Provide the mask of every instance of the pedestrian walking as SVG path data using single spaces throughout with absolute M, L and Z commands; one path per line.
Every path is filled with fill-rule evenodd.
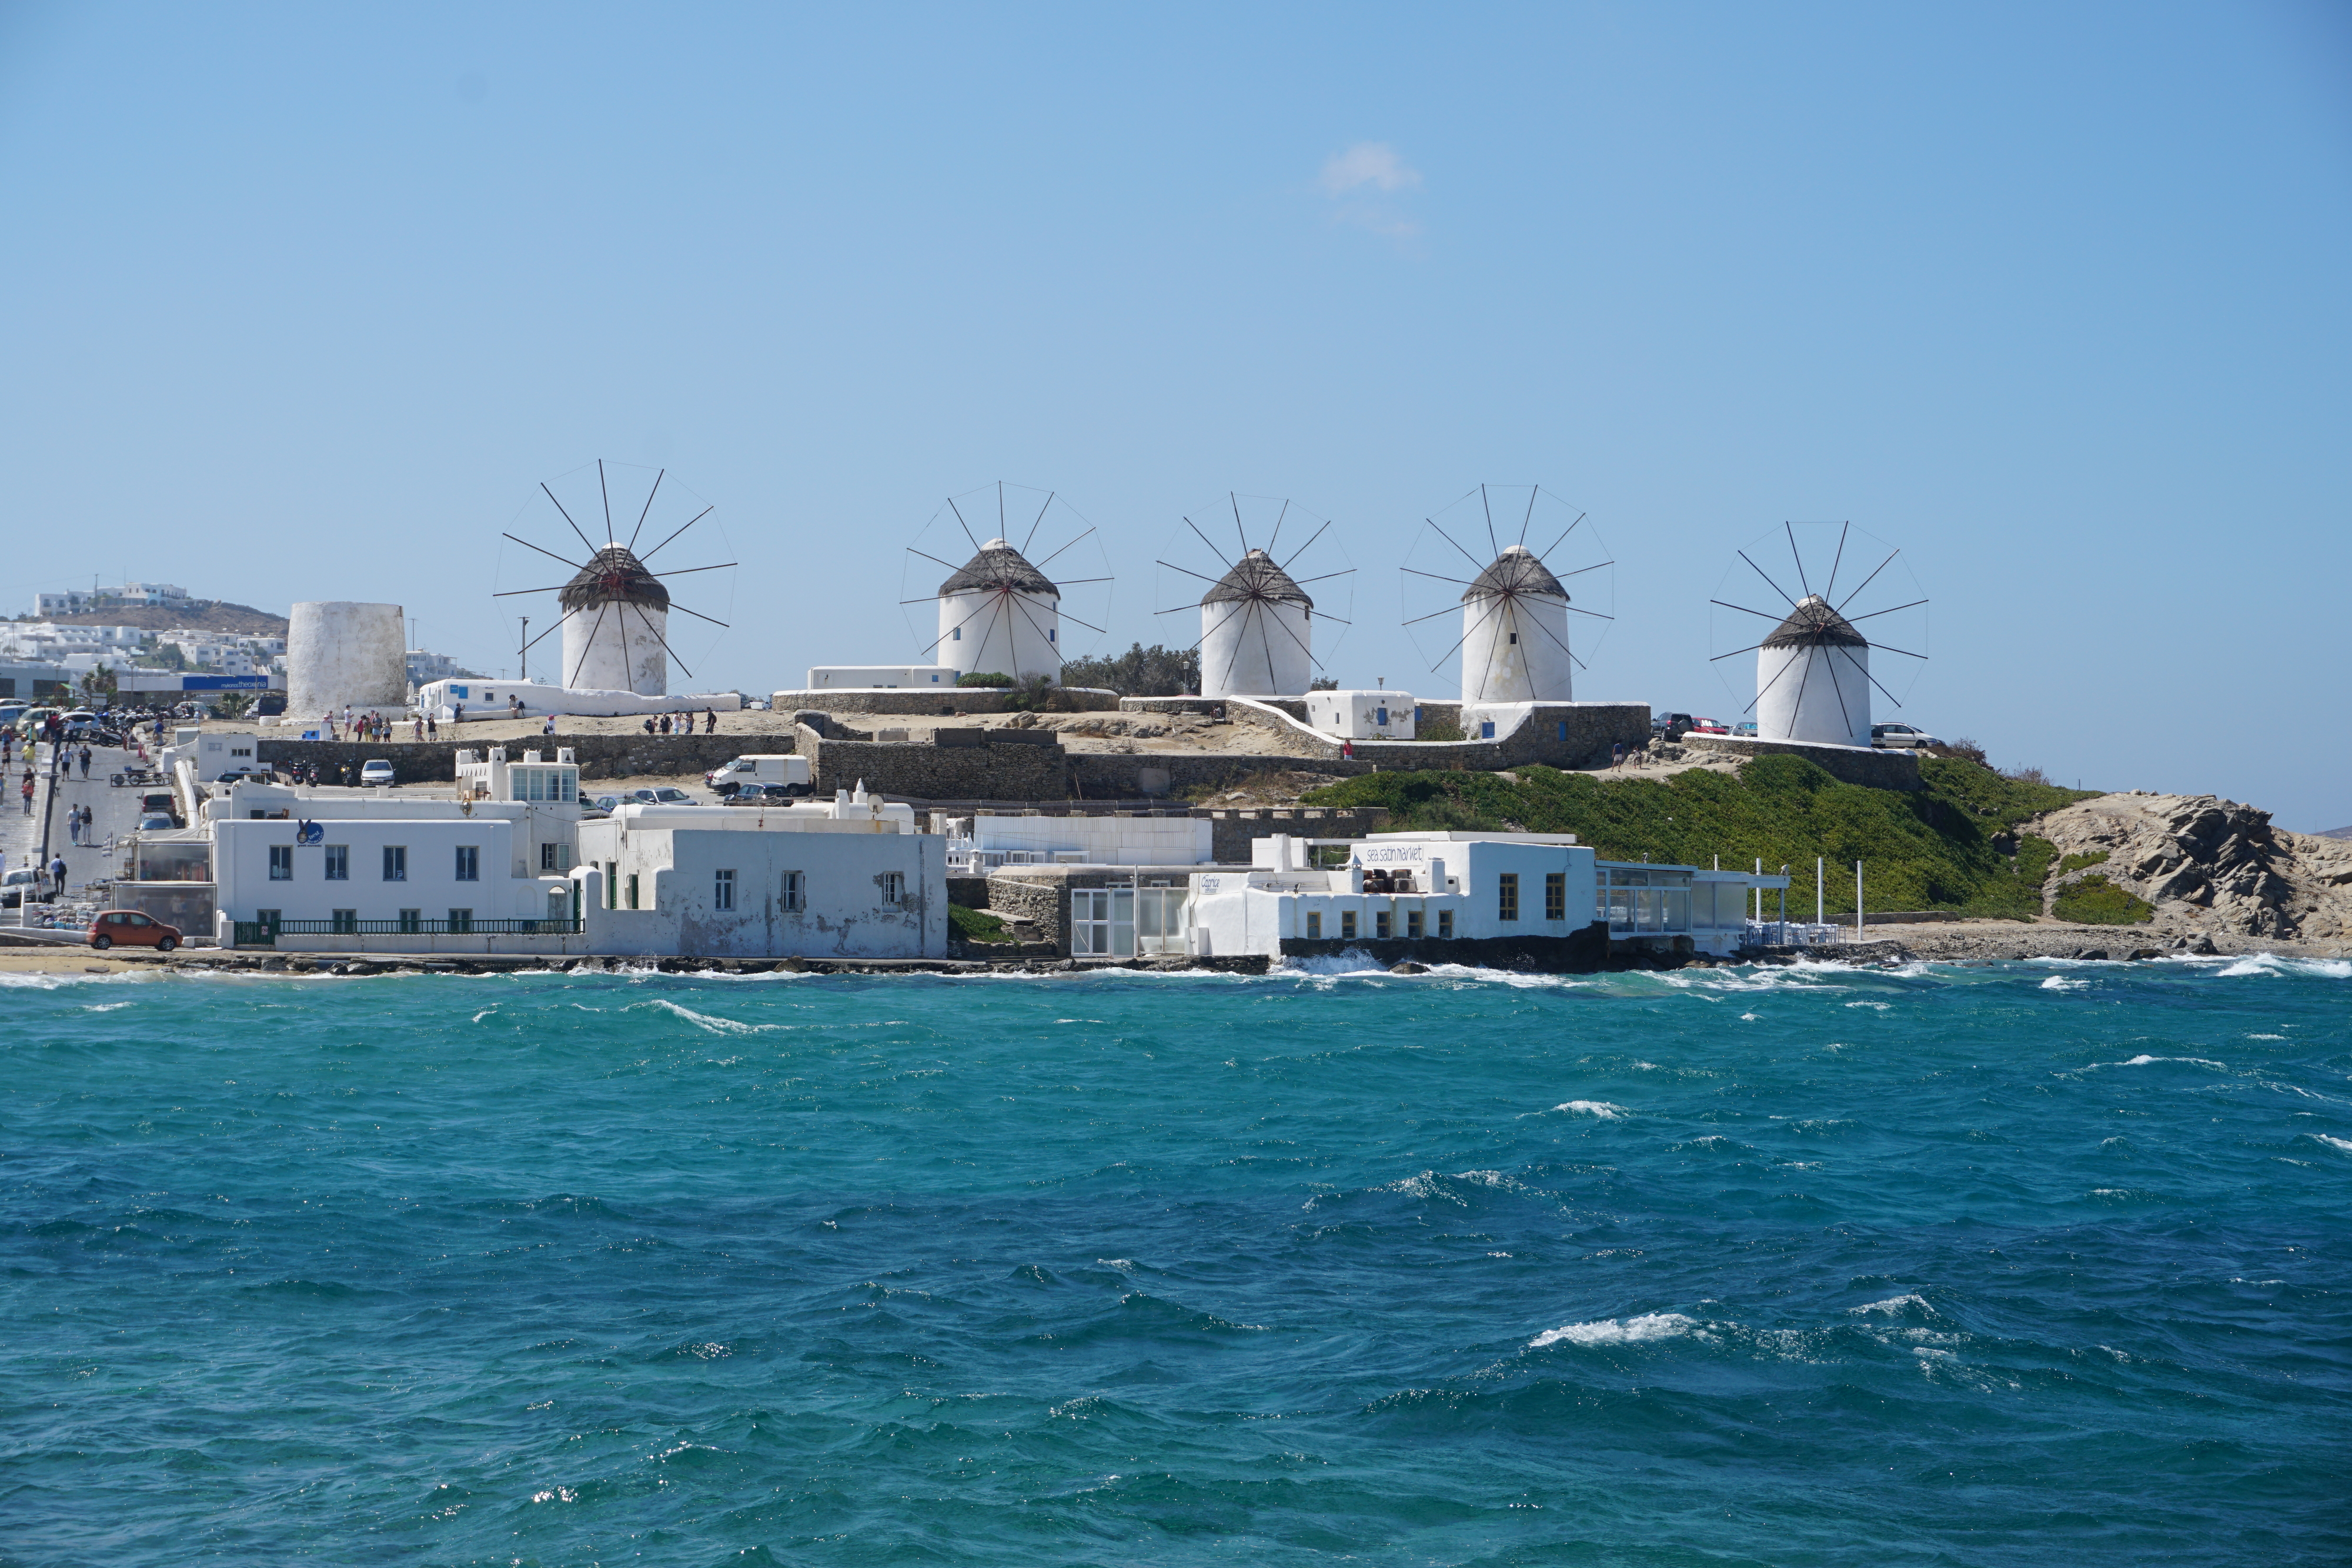
M 69 808 L 68 813 L 68 827 L 70 842 L 79 845 L 80 839 L 81 825 L 79 810 Z
M 32 769 L 28 765 L 24 771 L 21 791 L 23 800 L 23 811 L 25 815 L 31 816 L 33 808 L 32 803 L 36 789 L 34 774 Z
M 437 741 L 437 718 L 429 713 L 425 718 L 425 738 Z
M 715 734 L 717 724 L 717 717 L 714 709 L 707 709 L 705 716 L 705 734 Z
M 86 743 L 80 749 L 79 757 L 81 775 L 84 780 L 88 779 L 92 758 L 92 750 Z
M 49 869 L 55 892 L 60 895 L 65 892 L 68 874 L 68 863 L 61 854 L 52 860 Z
M 90 807 L 86 804 L 80 809 L 80 818 L 85 843 L 96 844 L 94 834 L 94 814 Z

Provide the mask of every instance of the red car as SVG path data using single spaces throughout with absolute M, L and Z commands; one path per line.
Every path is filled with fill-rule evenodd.
M 1690 724 L 1689 732 L 1717 735 L 1727 735 L 1731 733 L 1731 727 L 1722 722 L 1706 717 L 1695 717 Z
M 116 910 L 100 913 L 90 921 L 88 942 L 94 948 L 103 950 L 117 945 L 132 946 L 152 946 L 167 954 L 179 946 L 183 934 L 176 928 L 138 911 Z

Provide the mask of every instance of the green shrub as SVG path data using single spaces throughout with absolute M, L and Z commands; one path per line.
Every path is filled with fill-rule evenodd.
M 2066 874 L 2105 862 L 2109 859 L 2110 852 L 2103 850 L 2085 853 L 2068 854 L 2060 862 L 2061 874 Z
M 2056 848 L 2028 836 L 2011 854 L 1994 844 L 2020 821 L 2091 793 L 2020 782 L 1962 758 L 1923 758 L 1917 792 L 1845 785 L 1801 757 L 1769 754 L 1751 760 L 1736 775 L 1693 768 L 1661 780 L 1612 779 L 1535 766 L 1520 767 L 1516 785 L 1486 771 L 1380 772 L 1349 779 L 1303 796 L 1305 805 L 1388 807 L 1395 829 L 1492 830 L 1507 822 L 1536 832 L 1572 832 L 1605 859 L 1738 866 L 1790 867 L 1790 909 L 1810 912 L 1810 874 L 1815 855 L 1827 859 L 1826 911 L 1853 912 L 1853 862 L 1864 862 L 1867 903 L 1874 908 L 1947 909 L 1983 916 L 2030 919 L 2041 913 L 2042 885 Z
M 1061 682 L 1067 686 L 1109 689 L 1123 696 L 1166 696 L 1196 694 L 1200 691 L 1200 655 L 1197 648 L 1172 650 L 1156 644 L 1147 649 L 1138 643 L 1126 654 L 1066 660 L 1062 666 Z
M 1418 723 L 1415 729 L 1415 738 L 1422 741 L 1439 742 L 1460 742 L 1465 737 L 1457 719 L 1429 717 Z
M 2053 914 L 2061 920 L 2083 924 L 2123 925 L 2145 923 L 2152 918 L 2154 906 L 2099 874 L 2092 874 L 2061 887 L 2053 903 Z
M 990 945 L 1013 943 L 1017 939 L 1000 916 L 990 912 L 950 904 L 949 907 L 949 921 L 952 936 L 966 943 Z
M 958 678 L 956 685 L 960 687 L 979 687 L 992 688 L 1010 687 L 1016 685 L 1013 677 L 998 672 L 967 674 Z

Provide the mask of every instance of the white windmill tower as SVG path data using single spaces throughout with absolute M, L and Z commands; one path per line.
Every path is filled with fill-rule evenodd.
M 1536 486 L 1528 486 L 1520 533 L 1511 545 L 1502 546 L 1493 520 L 1491 487 L 1482 485 L 1446 510 L 1455 514 L 1475 502 L 1477 512 L 1448 521 L 1484 522 L 1493 556 L 1486 564 L 1456 540 L 1438 517 L 1426 519 L 1427 534 L 1444 541 L 1475 570 L 1471 580 L 1407 565 L 1407 626 L 1459 616 L 1460 636 L 1431 666 L 1433 671 L 1456 653 L 1460 656 L 1460 689 L 1465 727 L 1473 722 L 1472 706 L 1573 702 L 1575 671 L 1584 664 L 1572 647 L 1570 614 L 1608 622 L 1613 615 L 1576 602 L 1565 580 L 1613 567 L 1604 546 L 1580 512 L 1571 516 L 1565 506 Z M 1541 504 L 1569 520 L 1541 553 L 1528 548 L 1525 539 Z M 1559 572 L 1548 564 L 1573 537 L 1575 565 Z M 1430 595 L 1445 595 L 1435 584 L 1457 584 L 1462 591 L 1433 608 L 1425 608 Z M 1606 601 L 1609 581 L 1604 576 L 1579 591 Z M 1517 502 L 1516 490 L 1504 493 L 1507 502 Z
M 1324 546 L 1322 560 L 1334 570 L 1296 577 L 1332 525 L 1301 511 L 1301 525 L 1318 524 L 1303 543 L 1282 560 L 1274 554 L 1293 506 L 1289 501 L 1228 493 L 1240 551 L 1227 565 L 1217 547 L 1189 515 L 1182 519 L 1187 531 L 1208 553 L 1185 549 L 1181 532 L 1170 554 L 1187 554 L 1205 567 L 1225 566 L 1218 576 L 1163 559 L 1162 569 L 1208 585 L 1198 598 L 1200 696 L 1296 696 L 1307 694 L 1321 664 L 1315 651 L 1315 626 L 1318 618 L 1346 626 L 1347 617 L 1319 610 L 1304 584 L 1347 579 L 1354 570 L 1339 553 L 1336 540 Z M 1250 544 L 1244 501 L 1263 528 L 1265 510 L 1276 512 L 1263 547 Z M 1171 580 L 1163 580 L 1161 592 L 1191 591 Z M 1160 614 L 1183 613 L 1192 606 L 1180 605 Z
M 611 491 L 616 482 L 633 495 L 634 474 L 609 475 L 602 459 L 595 464 L 598 495 L 584 497 L 585 466 L 556 480 L 578 505 L 592 499 L 602 504 L 607 542 L 595 545 L 546 481 L 539 487 L 584 548 L 584 562 L 507 532 L 506 538 L 575 569 L 571 579 L 554 587 L 562 614 L 518 652 L 527 669 L 530 648 L 561 630 L 562 664 L 552 685 L 570 691 L 625 693 L 652 697 L 667 696 L 671 663 L 691 677 L 667 635 L 673 611 L 724 629 L 727 623 L 674 602 L 665 579 L 731 569 L 733 562 L 657 571 L 647 563 L 715 509 L 673 481 L 665 492 L 666 470 L 656 472 L 636 522 L 625 542 L 619 538 L 611 506 Z M 640 555 L 636 545 L 656 508 L 666 513 L 656 528 L 683 515 L 685 519 Z M 499 599 L 551 591 L 549 587 L 500 591 Z
M 1888 623 L 1904 641 L 1926 644 L 1925 596 L 1894 549 L 1842 600 L 1836 595 L 1845 547 L 1859 531 L 1841 523 L 1832 548 L 1824 523 L 1801 525 L 1815 552 L 1810 564 L 1794 523 L 1786 523 L 1772 545 L 1785 545 L 1801 593 L 1793 597 L 1748 554 L 1764 544 L 1760 538 L 1738 553 L 1740 560 L 1788 603 L 1785 615 L 1713 600 L 1717 608 L 1774 623 L 1759 643 L 1715 655 L 1718 663 L 1752 651 L 1756 655 L 1756 694 L 1747 706 L 1754 713 L 1757 738 L 1865 747 L 1872 746 L 1874 688 L 1900 707 L 1900 702 L 1870 669 L 1873 648 L 1924 662 L 1927 655 L 1864 633 L 1855 623 L 1906 612 L 1909 620 Z M 1819 568 L 1819 553 L 1832 553 L 1828 577 L 1819 593 L 1810 588 L 1811 570 Z M 1869 602 L 1884 607 L 1855 609 Z
M 950 515 L 974 552 L 961 567 L 911 545 L 908 554 L 950 569 L 950 574 L 930 593 L 901 603 L 936 602 L 936 633 L 924 643 L 923 652 L 937 664 L 959 674 L 1001 674 L 1015 681 L 1035 676 L 1057 682 L 1066 658 L 1065 621 L 1098 633 L 1102 628 L 1069 613 L 1064 606 L 1064 588 L 1079 584 L 1108 584 L 1108 564 L 1098 575 L 1057 584 L 1043 568 L 1097 532 L 1087 524 L 1034 564 L 1025 552 L 1057 505 L 1057 495 L 1048 492 L 1021 546 L 1013 546 L 1004 528 L 1005 491 L 1010 487 L 1001 482 L 993 486 L 1000 510 L 1000 532 L 982 543 L 971 531 L 959 503 L 982 492 L 950 498 L 932 524 Z M 1066 503 L 1060 503 L 1066 527 L 1085 523 Z

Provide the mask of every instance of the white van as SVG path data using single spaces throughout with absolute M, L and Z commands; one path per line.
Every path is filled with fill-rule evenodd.
M 706 775 L 706 785 L 720 794 L 732 794 L 738 789 L 751 784 L 797 786 L 804 791 L 812 782 L 808 759 L 792 754 L 749 754 L 740 756 Z

